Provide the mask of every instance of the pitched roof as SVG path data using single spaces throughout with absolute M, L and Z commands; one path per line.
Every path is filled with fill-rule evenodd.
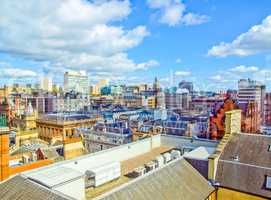
M 218 162 L 218 166 L 216 176 L 216 180 L 220 186 L 260 196 L 271 198 L 271 190 L 265 190 L 266 176 L 271 176 L 271 152 L 267 150 L 271 144 L 271 137 L 267 136 L 252 134 L 237 134 L 232 137 L 224 149 L 220 158 Z
M 155 199 L 156 200 L 172 199 L 179 200 L 203 200 L 207 198 L 214 189 L 188 162 L 181 158 L 173 162 L 158 170 L 156 170 L 145 175 L 119 187 L 95 199 L 98 200 L 123 200 L 130 199 L 141 200 L 139 199 L 151 200 Z
M 52 191 L 45 188 L 33 182 L 22 176 L 18 175 L 0 184 L 0 188 L 1 200 L 66 200 L 70 199 L 69 197 L 65 197 Z

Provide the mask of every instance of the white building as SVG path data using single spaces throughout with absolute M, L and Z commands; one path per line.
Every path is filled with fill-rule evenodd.
M 52 90 L 52 84 L 53 86 L 52 82 L 52 78 L 48 76 L 42 76 L 40 79 L 40 89 L 44 90 L 45 91 L 51 92 Z
M 73 72 L 65 72 L 64 77 L 64 89 L 65 93 L 73 91 L 76 92 L 87 95 L 88 93 L 89 95 L 89 88 L 88 77 L 85 71 L 76 72 L 72 71 Z
M 239 104 L 256 103 L 257 103 L 258 107 L 258 110 L 262 112 L 260 113 L 263 113 L 264 102 L 265 96 L 265 86 L 261 84 L 261 83 L 254 80 L 246 79 L 240 79 L 238 83 L 238 100 Z

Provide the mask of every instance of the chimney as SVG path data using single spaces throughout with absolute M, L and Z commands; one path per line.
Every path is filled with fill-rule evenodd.
M 229 111 L 224 114 L 226 114 L 225 125 L 225 134 L 229 134 L 240 133 L 241 131 L 241 112 L 243 111 L 239 110 L 231 110 L 233 111 Z

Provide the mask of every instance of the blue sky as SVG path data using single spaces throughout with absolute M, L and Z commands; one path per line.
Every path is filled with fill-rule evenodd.
M 199 90 L 216 90 L 237 87 L 237 79 L 250 77 L 264 82 L 270 90 L 271 76 L 271 16 L 271 2 L 267 0 L 256 1 L 234 0 L 221 1 L 209 0 L 161 0 L 91 1 L 79 0 L 71 1 L 51 0 L 38 2 L 30 0 L 23 4 L 15 1 L 4 0 L 0 8 L 0 27 L 0 76 L 1 84 L 10 84 L 14 82 L 25 83 L 37 83 L 40 75 L 47 74 L 53 77 L 54 83 L 63 84 L 63 72 L 67 70 L 87 70 L 91 84 L 103 78 L 110 78 L 112 83 L 127 83 L 152 82 L 156 75 L 164 86 L 169 86 L 170 70 L 174 75 L 174 82 L 176 83 L 183 79 L 193 81 Z

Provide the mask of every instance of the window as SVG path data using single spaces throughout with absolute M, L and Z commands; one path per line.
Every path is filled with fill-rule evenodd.
M 266 189 L 267 189 L 271 190 L 271 176 L 266 176 Z
M 271 145 L 268 145 L 268 151 L 271 152 Z

